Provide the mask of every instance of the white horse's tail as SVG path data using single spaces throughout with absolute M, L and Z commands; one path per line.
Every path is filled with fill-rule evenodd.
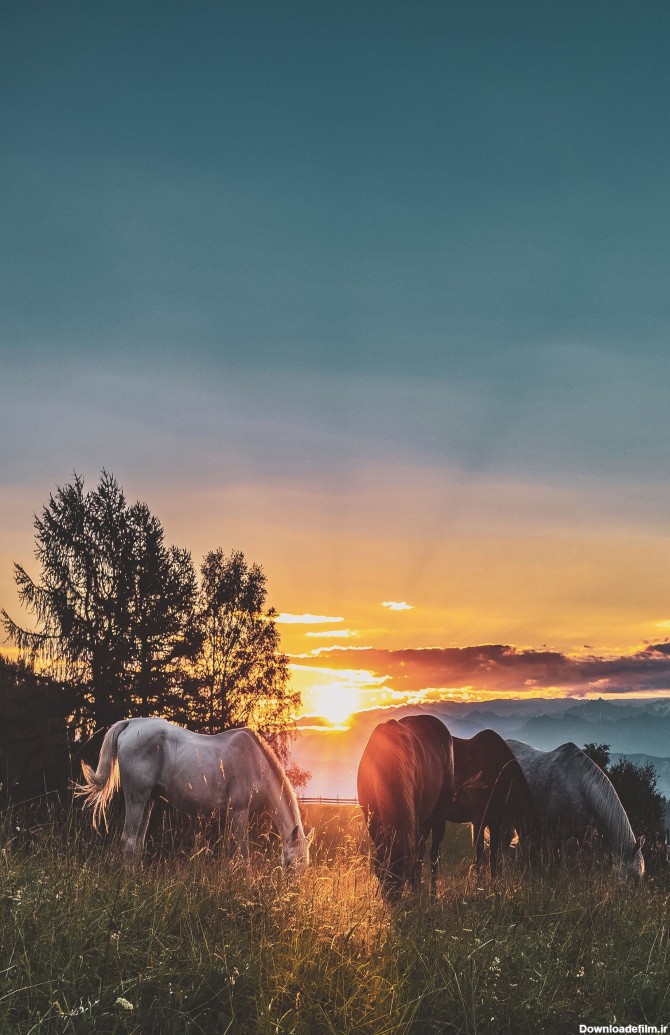
M 110 800 L 119 787 L 120 777 L 117 753 L 117 743 L 119 735 L 128 725 L 131 720 L 121 720 L 112 725 L 104 737 L 96 771 L 85 762 L 81 761 L 84 783 L 75 785 L 75 795 L 82 797 L 84 806 L 93 810 L 93 827 L 98 830 L 101 818 L 107 828 L 107 811 Z

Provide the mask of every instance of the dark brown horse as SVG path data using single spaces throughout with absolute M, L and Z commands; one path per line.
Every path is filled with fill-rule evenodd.
M 398 898 L 406 882 L 413 890 L 418 887 L 426 837 L 431 833 L 431 862 L 436 873 L 439 847 L 443 836 L 448 805 L 453 801 L 455 791 L 453 746 L 450 732 L 440 720 L 430 715 L 413 715 L 397 721 L 392 719 L 377 726 L 372 733 L 361 758 L 358 771 L 358 796 L 373 845 L 373 862 L 383 896 L 390 901 Z
M 457 789 L 455 799 L 446 805 L 446 820 L 458 823 L 472 822 L 476 866 L 480 866 L 483 861 L 485 829 L 489 830 L 491 875 L 496 876 L 503 836 L 507 832 L 508 842 L 511 829 L 515 829 L 522 844 L 531 842 L 538 826 L 533 798 L 518 761 L 504 740 L 493 730 L 487 729 L 468 739 L 453 737 L 454 764 Z

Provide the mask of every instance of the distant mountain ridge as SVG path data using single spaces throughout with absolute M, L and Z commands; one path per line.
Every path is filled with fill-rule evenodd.
M 635 761 L 643 759 L 654 764 L 659 777 L 658 788 L 664 796 L 670 797 L 670 701 L 662 699 L 643 701 L 577 700 L 573 698 L 549 699 L 534 698 L 519 700 L 500 699 L 477 704 L 470 702 L 439 702 L 426 705 L 364 711 L 352 716 L 348 730 L 305 729 L 297 739 L 293 752 L 293 760 L 313 774 L 306 793 L 312 795 L 352 797 L 356 795 L 356 774 L 361 754 L 374 727 L 387 719 L 415 713 L 433 714 L 442 719 L 455 736 L 469 738 L 484 728 L 492 728 L 503 737 L 522 740 L 541 750 L 550 750 L 570 740 L 582 748 L 587 742 L 608 743 L 614 760 L 623 755 Z M 309 719 L 304 719 L 301 725 L 309 727 Z

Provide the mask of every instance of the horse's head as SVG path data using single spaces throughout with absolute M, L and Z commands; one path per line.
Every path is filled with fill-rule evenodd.
M 622 855 L 615 864 L 615 871 L 620 878 L 631 878 L 638 881 L 642 880 L 645 870 L 644 858 L 642 854 L 642 849 L 645 839 L 643 834 L 635 840 L 634 845 L 624 851 Z
M 294 872 L 301 872 L 309 866 L 310 856 L 309 850 L 313 840 L 315 832 L 313 828 L 308 835 L 305 835 L 302 826 L 298 824 L 293 829 L 290 839 L 284 843 L 283 850 L 284 865 L 286 869 L 290 869 Z
M 418 883 L 420 871 L 413 849 L 414 839 L 398 829 L 373 822 L 370 829 L 373 843 L 372 859 L 374 871 L 378 880 L 382 897 L 386 903 L 393 904 L 398 900 L 406 883 L 413 887 Z
M 478 794 L 484 790 L 490 790 L 489 782 L 486 778 L 484 770 L 480 770 L 463 781 L 457 784 L 453 798 L 454 803 L 462 807 L 469 805 L 473 796 Z

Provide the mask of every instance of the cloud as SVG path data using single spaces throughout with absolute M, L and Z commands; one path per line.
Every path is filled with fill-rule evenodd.
M 395 611 L 401 611 L 412 610 L 413 606 L 403 601 L 399 602 L 395 601 L 382 601 L 382 607 Z
M 362 649 L 335 646 L 329 651 L 319 651 L 318 665 L 349 669 L 355 664 L 370 674 L 383 674 L 389 687 L 399 693 L 412 694 L 428 691 L 435 694 L 457 687 L 468 687 L 475 693 L 508 693 L 541 695 L 551 691 L 576 696 L 593 693 L 647 693 L 670 691 L 670 643 L 648 644 L 636 652 L 611 657 L 573 656 L 550 650 L 521 650 L 509 645 L 489 644 L 459 648 L 440 648 L 385 650 L 372 648 Z
M 274 621 L 278 624 L 317 624 L 338 623 L 344 621 L 344 617 L 321 616 L 309 614 L 300 614 L 280 613 Z
M 308 637 L 317 638 L 336 638 L 349 639 L 358 637 L 359 633 L 353 630 L 346 629 L 338 630 L 307 631 L 305 635 Z

